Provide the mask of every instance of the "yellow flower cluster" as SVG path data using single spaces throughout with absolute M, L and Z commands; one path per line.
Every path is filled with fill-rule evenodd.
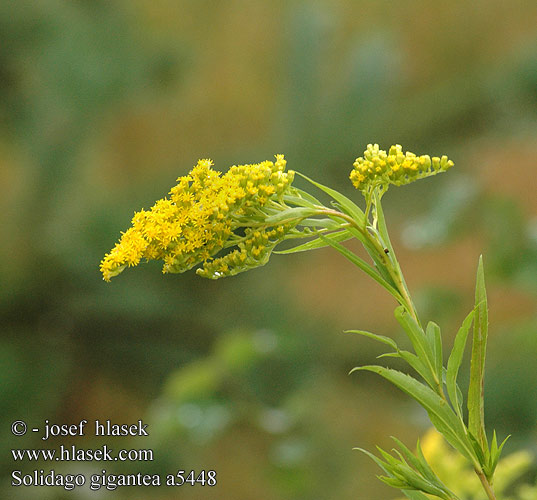
M 197 271 L 202 276 L 214 279 L 239 272 L 266 263 L 273 247 L 281 241 L 291 226 L 265 227 L 263 222 L 271 203 L 280 200 L 291 185 L 294 175 L 293 171 L 285 172 L 286 162 L 283 155 L 276 155 L 276 162 L 265 161 L 258 164 L 233 166 L 224 175 L 213 169 L 211 160 L 201 160 L 188 175 L 177 178 L 178 184 L 170 190 L 169 197 L 157 201 L 151 210 L 136 212 L 132 220 L 132 227 L 123 233 L 120 240 L 101 262 L 100 267 L 104 280 L 109 281 L 126 267 L 138 265 L 142 259 L 164 261 L 163 272 L 181 273 L 203 262 L 203 267 Z M 212 258 L 224 249 L 237 245 L 238 249 L 217 259 Z M 257 230 L 250 226 L 257 223 L 262 228 Z
M 390 184 L 403 185 L 447 170 L 453 166 L 453 162 L 445 156 L 432 158 L 428 155 L 417 156 L 410 152 L 403 153 L 401 145 L 395 145 L 390 148 L 388 153 L 380 149 L 378 144 L 373 145 L 369 144 L 363 156 L 356 159 L 350 178 L 354 186 L 365 194 L 369 193 L 374 187 L 379 186 L 384 192 Z

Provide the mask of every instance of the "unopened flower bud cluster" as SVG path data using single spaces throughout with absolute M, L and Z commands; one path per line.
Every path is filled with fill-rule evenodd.
M 267 263 L 275 246 L 283 240 L 285 236 L 297 224 L 282 224 L 272 227 L 259 229 L 245 228 L 245 238 L 237 244 L 238 248 L 227 254 L 221 257 L 205 262 L 203 266 L 196 271 L 198 275 L 208 278 L 215 279 L 223 277 L 232 276 L 241 272 L 258 267 Z
M 357 158 L 354 164 L 354 168 L 351 172 L 350 178 L 354 186 L 365 194 L 378 185 L 385 191 L 390 184 L 400 186 L 447 170 L 453 166 L 453 162 L 445 156 L 432 158 L 428 155 L 418 156 L 410 152 L 403 153 L 401 145 L 393 145 L 387 153 L 379 148 L 379 144 L 369 144 L 362 157 Z

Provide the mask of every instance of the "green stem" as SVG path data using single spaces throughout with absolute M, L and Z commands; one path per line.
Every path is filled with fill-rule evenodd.
M 401 269 L 394 254 L 391 258 L 385 253 L 384 249 L 378 240 L 370 233 L 366 231 L 366 236 L 373 246 L 374 246 L 385 265 L 397 288 L 404 300 L 402 304 L 408 311 L 418 324 L 420 324 L 419 318 L 408 289 L 401 270 Z
M 329 215 L 340 217 L 357 229 L 372 246 L 394 282 L 395 286 L 401 297 L 400 304 L 404 306 L 415 321 L 421 326 L 418 314 L 412 300 L 401 269 L 395 255 L 388 255 L 385 251 L 383 246 L 380 242 L 378 235 L 375 238 L 376 230 L 373 234 L 358 224 L 351 217 L 336 210 L 323 208 L 322 213 Z M 436 385 L 435 390 L 442 399 L 447 402 L 443 387 L 442 381 L 438 379 L 434 371 L 431 366 L 431 371 L 434 376 L 434 380 Z
M 352 226 L 360 232 L 374 248 L 379 258 L 383 263 L 388 271 L 403 299 L 401 303 L 409 312 L 414 319 L 420 324 L 418 316 L 402 274 L 399 264 L 394 265 L 391 258 L 385 252 L 378 239 L 373 236 L 367 229 L 358 224 L 353 218 L 343 213 L 333 209 L 329 209 L 325 207 L 317 207 L 320 209 L 319 214 L 329 215 L 339 217 L 347 221 Z M 394 255 L 392 260 L 397 261 Z
M 357 229 L 372 246 L 391 277 L 397 290 L 400 294 L 402 299 L 400 302 L 407 310 L 412 317 L 420 324 L 419 318 L 415 307 L 412 300 L 401 269 L 392 249 L 392 255 L 388 255 L 380 241 L 380 238 L 373 227 L 374 234 L 361 226 L 351 217 L 336 210 L 320 207 L 320 213 L 341 218 L 348 222 L 352 226 Z M 475 471 L 480 480 L 489 500 L 497 500 L 491 484 L 488 480 L 480 467 L 475 466 Z M 436 392 L 442 397 L 444 401 L 447 401 L 443 388 L 442 381 L 435 378 L 436 386 Z M 369 213 L 369 205 L 366 213 Z
M 404 301 L 402 304 L 417 323 L 421 327 L 421 323 L 416 309 L 412 300 L 401 269 L 395 255 L 393 255 L 393 261 L 385 254 L 383 249 L 377 239 L 370 235 L 370 241 L 374 244 L 376 248 L 380 248 L 380 252 L 385 255 L 385 260 L 387 269 Z M 430 366 L 436 385 L 436 392 L 443 400 L 447 402 L 447 399 L 444 392 L 442 380 L 437 377 L 434 369 Z
M 476 468 L 475 471 L 481 482 L 484 490 L 486 493 L 489 500 L 496 500 L 496 497 L 494 492 L 492 486 L 481 469 Z

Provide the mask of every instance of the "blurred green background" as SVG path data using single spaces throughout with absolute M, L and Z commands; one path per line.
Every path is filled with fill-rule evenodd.
M 346 375 L 357 364 L 370 363 L 380 351 L 375 344 L 340 332 L 357 327 L 404 340 L 392 314 L 394 304 L 386 293 L 331 250 L 272 258 L 268 266 L 227 280 L 207 281 L 192 274 L 163 276 L 156 262 L 128 271 L 109 284 L 103 282 L 97 267 L 139 208 L 148 208 L 201 158 L 211 157 L 222 171 L 232 164 L 257 162 L 285 152 L 288 166 L 359 199 L 347 178 L 353 162 L 370 141 L 387 148 L 394 142 L 418 154 L 448 154 L 457 165 L 449 174 L 389 192 L 385 208 L 405 274 L 423 317 L 440 323 L 448 342 L 471 307 L 478 254 L 484 253 L 491 320 L 487 386 L 487 421 L 503 437 L 512 433 L 506 452 L 525 448 L 537 453 L 537 22 L 535 1 L 455 0 L 450 2 L 319 0 L 315 1 L 205 0 L 88 0 L 54 1 L 7 0 L 0 3 L 0 238 L 0 357 L 2 498 L 66 498 L 270 500 L 375 500 L 397 498 L 397 492 L 379 483 L 375 464 L 351 448 L 391 447 L 390 434 L 412 446 L 427 428 L 426 415 L 412 402 L 373 374 Z M 43 447 L 38 435 L 12 436 L 11 421 L 77 423 L 83 418 L 148 423 L 149 437 L 125 439 L 61 438 L 47 445 L 72 444 L 82 447 L 153 448 L 154 463 L 43 463 L 39 467 L 64 472 L 174 473 L 179 469 L 216 469 L 217 487 L 121 488 L 113 492 L 9 487 L 12 469 L 34 470 L 33 464 L 14 465 L 9 448 Z

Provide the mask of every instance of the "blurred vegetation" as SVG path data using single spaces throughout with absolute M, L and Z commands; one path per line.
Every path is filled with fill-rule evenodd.
M 479 481 L 474 472 L 465 459 L 449 448 L 440 434 L 434 429 L 430 429 L 423 437 L 421 444 L 426 459 L 443 483 L 453 485 L 453 489 L 457 496 L 466 500 L 486 500 L 486 496 Z M 533 500 L 537 498 L 537 485 L 528 484 L 528 473 L 531 469 L 533 461 L 533 455 L 526 450 L 519 450 L 502 458 L 498 465 L 498 473 L 495 477 L 494 484 L 495 492 L 497 496 L 506 500 Z
M 214 468 L 220 483 L 213 490 L 117 489 L 113 498 L 199 498 L 279 500 L 390 499 L 396 494 L 376 480 L 376 466 L 350 448 L 388 446 L 390 433 L 411 444 L 424 429 L 425 419 L 411 402 L 371 375 L 347 377 L 349 369 L 376 356 L 376 346 L 339 332 L 358 327 L 401 337 L 393 320 L 391 300 L 332 252 L 274 258 L 266 268 L 215 283 L 187 274 L 162 276 L 158 265 L 147 265 L 106 285 L 100 278 L 97 264 L 127 226 L 134 210 L 149 206 L 200 158 L 211 157 L 222 170 L 234 163 L 257 162 L 283 151 L 290 167 L 357 197 L 347 178 L 353 161 L 369 142 L 399 143 L 415 153 L 448 154 L 457 165 L 447 176 L 391 191 L 385 203 L 405 272 L 423 315 L 454 331 L 470 307 L 477 257 L 483 252 L 488 280 L 491 328 L 486 415 L 501 436 L 512 434 L 505 450 L 537 452 L 537 318 L 535 304 L 537 289 L 537 35 L 535 2 L 453 1 L 448 3 L 365 1 L 191 1 L 11 0 L 0 3 L 0 220 L 6 236 L 0 240 L 1 382 L 2 421 L 0 438 L 7 448 L 41 446 L 37 436 L 12 437 L 9 424 L 20 417 L 33 426 L 101 418 L 123 423 L 145 419 L 152 437 L 125 441 L 130 448 L 155 447 L 155 462 L 142 465 L 152 472 Z M 45 488 L 21 490 L 3 486 L 9 498 L 82 498 L 81 493 Z M 1 457 L 3 484 L 8 485 L 13 462 L 8 452 Z M 139 464 L 121 464 L 125 473 L 143 469 Z M 71 470 L 90 470 L 94 464 L 72 464 Z M 99 445 L 87 436 L 82 446 Z M 536 471 L 526 471 L 530 483 Z

